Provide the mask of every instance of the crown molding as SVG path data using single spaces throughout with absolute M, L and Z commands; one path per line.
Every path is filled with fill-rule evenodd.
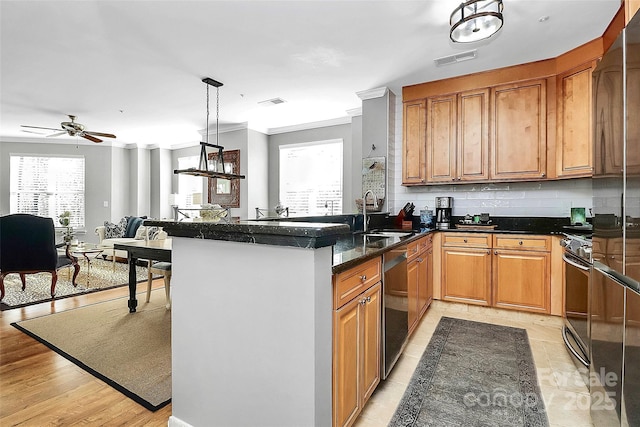
M 361 116 L 362 114 L 362 107 L 358 107 L 352 109 L 346 110 L 347 114 L 351 117 Z
M 347 124 L 351 124 L 351 117 L 347 116 L 326 120 L 295 125 L 267 129 L 267 135 L 271 135 L 312 129 Z
M 227 133 L 236 131 L 249 129 L 248 122 L 243 122 L 241 123 L 234 123 L 220 124 L 219 133 Z M 197 131 L 201 136 L 206 137 L 206 129 L 201 129 Z M 215 134 L 215 128 L 213 131 L 209 128 L 209 135 Z
M 361 100 L 365 100 L 377 98 L 381 97 L 387 94 L 387 93 L 389 89 L 386 87 L 379 87 L 381 88 L 376 88 L 362 91 L 356 92 L 356 94 Z

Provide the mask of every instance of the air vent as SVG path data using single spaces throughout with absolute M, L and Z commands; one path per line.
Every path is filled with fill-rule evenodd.
M 260 105 L 263 106 L 269 106 L 281 104 L 285 102 L 283 99 L 279 98 L 272 98 L 274 99 L 265 100 L 257 103 Z
M 473 59 L 477 58 L 477 49 L 463 52 L 448 56 L 434 59 L 437 66 L 442 66 Z

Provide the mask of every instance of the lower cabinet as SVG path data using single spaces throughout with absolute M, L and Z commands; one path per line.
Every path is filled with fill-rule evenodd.
M 433 257 L 432 236 L 427 236 L 415 242 L 417 254 L 409 257 L 407 268 L 408 302 L 408 317 L 409 335 L 412 333 L 424 313 L 425 313 L 433 298 L 433 280 L 432 276 L 433 266 Z M 411 252 L 411 247 L 408 251 Z
M 550 314 L 551 274 L 551 240 L 548 236 L 487 234 L 476 233 L 472 234 L 448 233 L 443 237 L 442 262 L 442 299 L 449 301 L 544 313 Z
M 443 249 L 442 258 L 442 294 L 444 300 L 472 304 L 489 305 L 491 300 L 491 253 L 489 248 L 477 248 L 447 247 Z
M 501 250 L 495 250 L 493 258 L 493 276 L 494 294 L 493 305 L 500 308 L 508 308 L 549 313 L 550 303 L 550 253 L 546 252 Z
M 381 345 L 381 283 L 378 282 L 338 309 L 334 311 L 333 320 L 334 329 L 333 382 L 333 426 L 351 426 L 380 381 Z

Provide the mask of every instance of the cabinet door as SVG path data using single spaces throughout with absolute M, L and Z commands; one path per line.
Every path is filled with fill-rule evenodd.
M 449 247 L 442 250 L 442 285 L 443 299 L 447 301 L 453 301 L 473 304 L 490 305 L 491 279 L 491 253 L 489 249 L 478 249 Z
M 407 185 L 424 184 L 426 171 L 426 145 L 425 130 L 426 112 L 425 108 L 426 102 L 422 100 L 409 102 L 403 104 L 403 184 Z
M 457 181 L 487 180 L 489 176 L 488 150 L 489 146 L 489 89 L 482 89 L 465 92 L 458 95 L 458 100 L 457 171 Z
M 408 313 L 408 324 L 409 334 L 412 333 L 417 323 L 419 310 L 418 306 L 419 282 L 419 267 L 420 263 L 417 256 L 415 259 L 407 264 L 407 269 Z
M 361 298 L 357 297 L 338 310 L 334 311 L 334 323 L 333 390 L 333 405 L 334 427 L 350 425 L 356 418 L 360 410 L 359 370 L 360 346 L 360 304 Z
M 429 253 L 432 249 L 430 248 L 422 252 L 417 259 L 418 263 L 418 285 L 417 290 L 418 294 L 417 303 L 417 320 L 419 320 L 425 312 L 428 305 L 431 301 L 430 285 L 432 286 L 432 281 L 430 284 L 429 275 L 431 274 L 431 270 L 429 266 Z
M 493 286 L 494 306 L 501 308 L 514 309 L 546 313 L 550 313 L 550 253 L 546 252 L 502 250 L 495 250 L 493 260 Z
M 557 106 L 557 136 L 556 170 L 558 177 L 577 176 L 591 176 L 593 163 L 592 132 L 592 63 L 590 62 L 558 76 L 557 81 L 559 91 Z
M 540 179 L 546 177 L 546 80 L 536 80 L 527 82 L 498 86 L 492 89 L 492 133 L 491 150 L 492 156 L 491 179 Z
M 360 308 L 361 312 L 360 322 L 362 333 L 361 386 L 362 402 L 361 406 L 364 407 L 364 405 L 371 395 L 380 381 L 381 361 L 381 286 L 379 282 L 363 294 L 363 303 Z
M 427 182 L 452 182 L 457 179 L 456 166 L 456 145 L 457 137 L 456 133 L 457 119 L 457 95 L 450 95 L 435 97 L 427 99 L 427 131 L 426 136 L 427 158 Z

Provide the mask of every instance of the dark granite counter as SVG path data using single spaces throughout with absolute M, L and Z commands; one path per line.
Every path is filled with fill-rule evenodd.
M 415 231 L 412 235 L 405 237 L 392 237 L 370 236 L 360 233 L 344 236 L 338 239 L 333 249 L 333 266 L 332 270 L 334 274 L 344 271 L 361 263 L 368 260 L 381 255 L 390 250 L 410 242 L 424 236 L 430 232 L 419 233 Z
M 242 221 L 238 223 L 204 222 L 180 222 L 165 220 L 146 220 L 142 223 L 147 226 L 160 226 L 171 237 L 185 237 L 239 242 L 255 244 L 261 244 L 307 248 L 318 248 L 335 245 L 339 237 L 350 234 L 350 227 L 344 224 L 324 223 L 312 223 L 277 221 Z

